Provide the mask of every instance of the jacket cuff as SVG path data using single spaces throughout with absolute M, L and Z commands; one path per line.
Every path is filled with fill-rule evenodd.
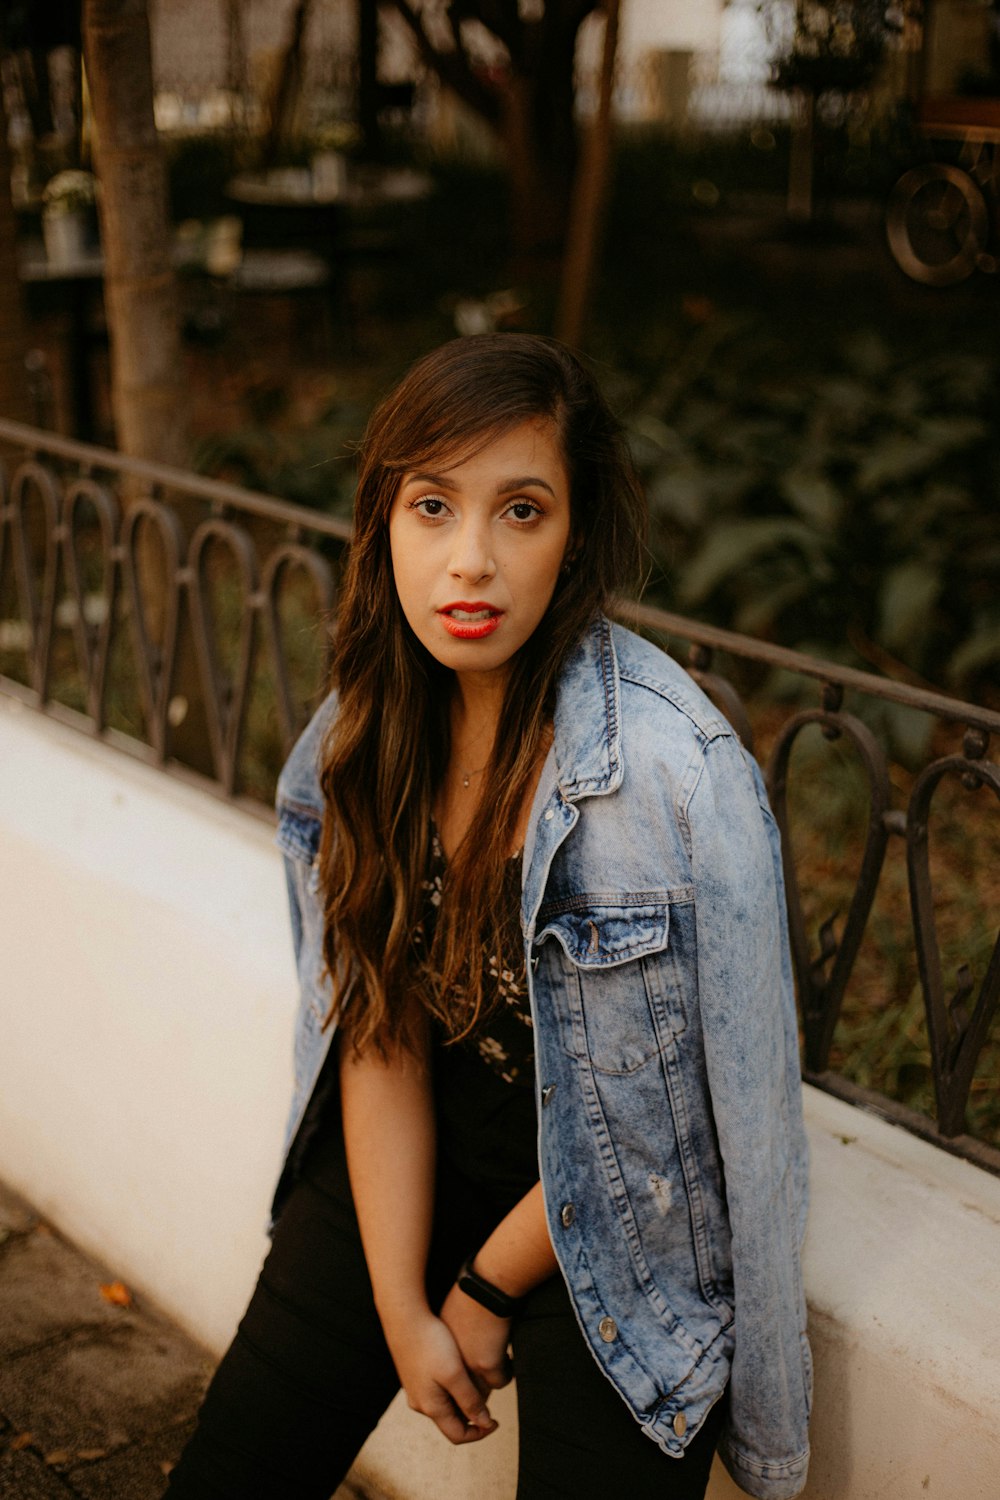
M 760 1500 L 793 1500 L 805 1487 L 809 1460 L 809 1449 L 797 1457 L 781 1463 L 769 1463 L 753 1457 L 735 1447 L 731 1440 L 724 1436 L 719 1447 L 719 1456 L 734 1482 L 746 1493 Z

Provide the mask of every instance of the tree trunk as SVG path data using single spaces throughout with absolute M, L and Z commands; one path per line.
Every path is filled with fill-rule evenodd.
M 283 140 L 290 136 L 300 96 L 304 65 L 303 60 L 305 35 L 313 0 L 296 0 L 289 31 L 288 41 L 277 71 L 269 113 L 270 119 L 261 154 L 261 166 L 265 169 L 274 165 L 278 158 Z
M 605 0 L 606 21 L 597 111 L 589 129 L 585 150 L 576 175 L 567 236 L 556 328 L 557 337 L 571 346 L 579 346 L 582 340 L 600 242 L 603 213 L 607 194 L 614 78 L 619 26 L 619 0 Z
M 580 23 L 580 13 L 568 17 L 553 6 L 534 32 L 527 37 L 524 55 L 515 59 L 503 103 L 502 134 L 510 178 L 511 198 L 511 235 L 515 277 L 540 273 L 557 274 L 564 245 L 577 152 L 574 112 L 574 67 L 576 39 Z
M 361 136 L 361 153 L 364 161 L 381 161 L 383 153 L 383 143 L 378 111 L 379 99 L 378 68 L 379 38 L 378 0 L 356 0 L 356 17 L 358 42 L 357 61 L 357 118 Z
M 511 272 L 515 280 L 533 280 L 547 270 L 554 272 L 558 263 L 565 231 L 570 178 L 569 169 L 554 167 L 544 159 L 533 129 L 532 89 L 530 80 L 513 74 L 505 89 L 503 103 L 502 137 L 509 176 L 512 262 Z
M 100 217 L 105 268 L 105 301 L 111 351 L 113 408 L 119 449 L 126 454 L 184 467 L 189 463 L 188 407 L 179 329 L 179 305 L 171 258 L 172 235 L 167 206 L 166 172 L 154 122 L 151 52 L 146 0 L 84 0 L 83 21 L 84 52 L 95 131 L 96 168 L 101 189 Z M 196 769 L 208 771 L 211 764 L 200 680 L 188 631 L 182 631 L 172 688 L 176 704 L 185 708 L 171 735 L 168 751 Z M 166 597 L 160 584 L 159 548 L 146 533 L 140 537 L 138 562 L 147 587 L 147 627 L 159 646 L 165 635 Z M 126 506 L 132 497 L 130 485 L 122 486 Z
M 30 422 L 33 416 L 29 395 L 25 359 L 27 351 L 27 329 L 16 255 L 16 218 L 11 196 L 6 120 L 0 100 L 0 412 L 6 419 Z
M 787 203 L 787 214 L 792 221 L 803 224 L 811 222 L 813 211 L 813 167 L 814 145 L 815 97 L 813 90 L 797 90 L 795 98 L 795 110 L 792 126 Z
M 112 398 L 118 445 L 124 453 L 183 466 L 188 461 L 188 409 L 179 331 L 179 308 L 172 264 L 165 167 L 154 124 L 151 52 L 146 0 L 83 0 L 84 50 L 95 129 L 95 155 L 101 190 L 100 217 L 105 265 L 105 294 L 112 367 Z
M 384 0 L 392 5 L 409 29 L 423 61 L 455 95 L 496 133 L 503 147 L 509 173 L 514 277 L 557 276 L 564 238 L 576 157 L 574 68 L 576 41 L 582 23 L 601 0 L 551 0 L 522 9 L 511 0 L 464 0 L 447 8 L 454 45 L 442 49 L 423 21 L 433 8 L 416 0 Z M 509 60 L 507 78 L 499 85 L 483 77 L 472 52 L 465 49 L 460 22 L 477 19 L 506 50 Z

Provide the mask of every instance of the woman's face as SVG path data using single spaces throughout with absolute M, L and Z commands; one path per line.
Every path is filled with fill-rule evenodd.
M 439 663 L 459 673 L 498 673 L 501 680 L 514 655 L 535 631 L 550 602 L 570 540 L 570 497 L 568 477 L 555 425 L 548 419 L 532 419 L 494 439 L 472 457 L 451 467 L 431 463 L 428 470 L 404 474 L 389 515 L 389 536 L 395 583 L 403 612 L 414 634 Z

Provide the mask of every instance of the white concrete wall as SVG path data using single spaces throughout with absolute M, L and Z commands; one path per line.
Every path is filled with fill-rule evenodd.
M 287 1097 L 294 984 L 280 864 L 268 829 L 242 813 L 0 697 L 0 1173 L 79 1243 L 104 1258 L 213 1349 L 226 1345 L 256 1275 Z M 1000 1180 L 813 1090 L 807 1090 L 807 1117 L 813 1152 L 813 1200 L 805 1267 L 817 1370 L 810 1500 L 993 1500 L 1000 1471 L 1000 1357 L 995 1329 L 1000 1297 Z M 369 1444 L 358 1470 L 387 1495 L 408 1500 L 510 1500 L 516 1424 L 509 1390 L 492 1401 L 501 1431 L 474 1449 L 450 1450 L 423 1420 L 396 1406 Z M 720 1472 L 709 1490 L 713 1500 L 739 1494 Z
M 225 1345 L 258 1265 L 290 1084 L 289 1030 L 294 1002 L 294 982 L 284 912 L 284 879 L 268 826 L 0 697 L 0 1172 L 69 1234 L 153 1293 L 167 1310 L 214 1348 Z

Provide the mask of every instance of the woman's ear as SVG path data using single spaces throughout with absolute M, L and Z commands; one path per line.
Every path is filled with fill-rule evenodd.
M 567 545 L 560 568 L 560 575 L 564 576 L 568 575 L 581 550 L 581 543 L 579 537 L 571 537 Z

